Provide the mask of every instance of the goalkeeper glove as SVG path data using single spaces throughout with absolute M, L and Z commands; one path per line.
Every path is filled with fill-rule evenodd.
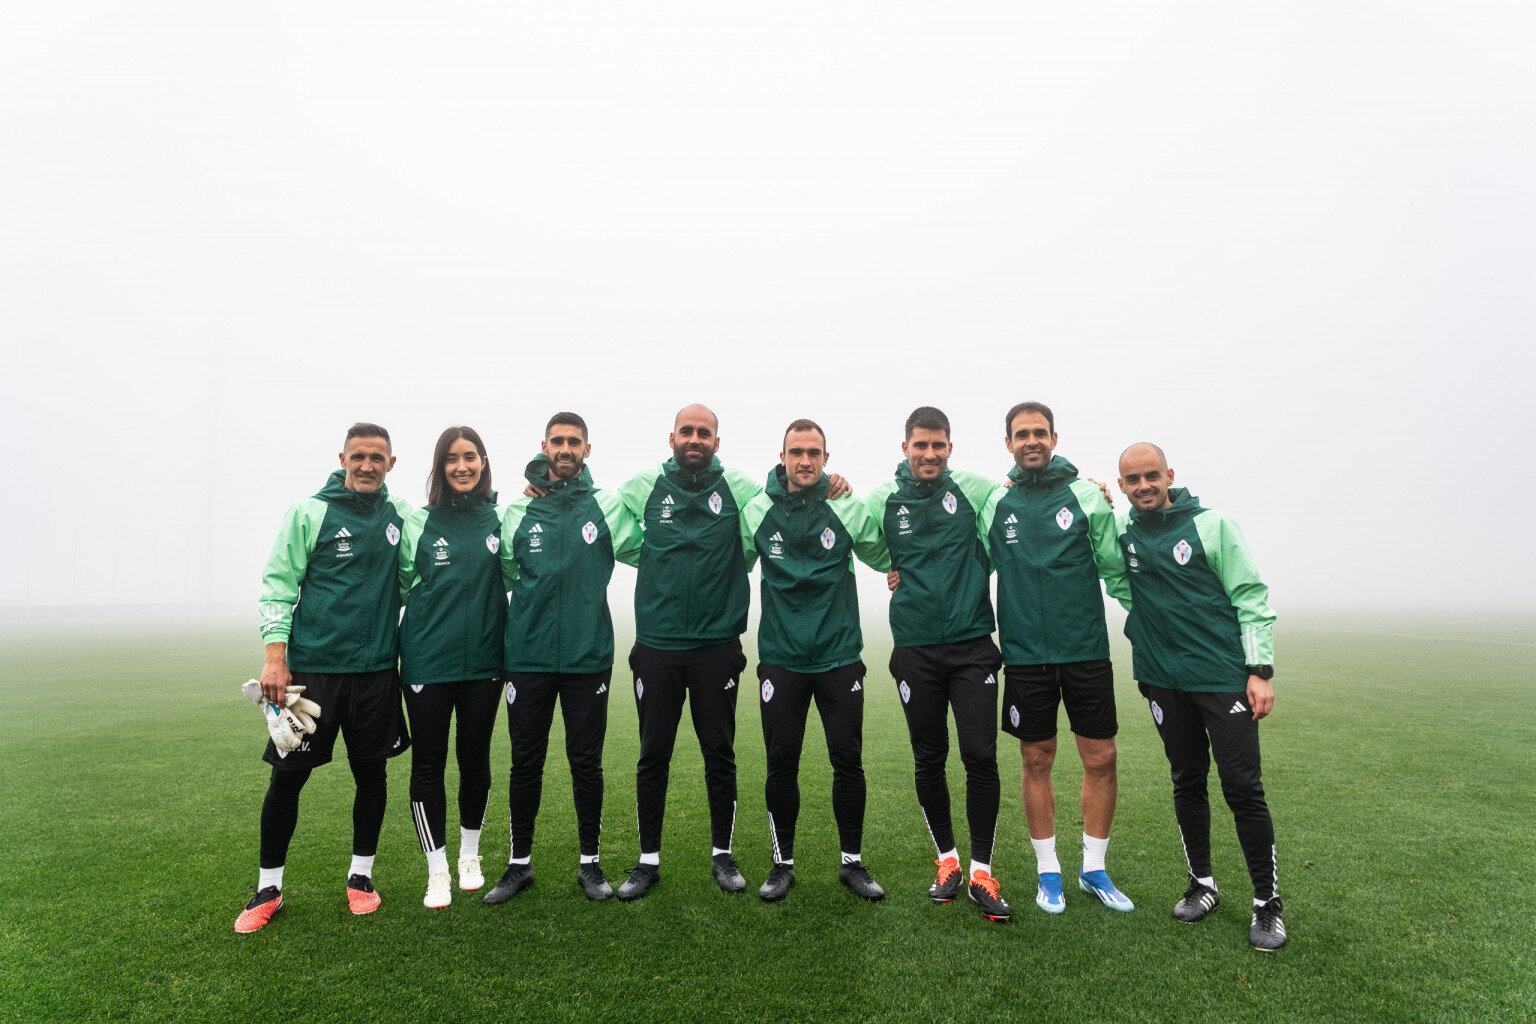
M 306 735 L 316 732 L 315 718 L 321 715 L 321 706 L 302 696 L 304 686 L 289 686 L 281 705 L 266 699 L 262 694 L 259 681 L 252 679 L 242 685 L 242 693 L 262 710 L 273 744 L 279 749 L 287 751 L 299 749 Z

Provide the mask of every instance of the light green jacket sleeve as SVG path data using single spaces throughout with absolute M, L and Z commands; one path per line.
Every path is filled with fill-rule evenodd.
M 862 503 L 878 525 L 883 524 L 887 499 L 894 491 L 896 487 L 895 480 L 885 482 L 873 489 Z
M 600 489 L 594 492 L 594 496 L 606 520 L 613 546 L 615 560 L 633 567 L 638 565 L 643 537 L 643 533 L 638 517 L 632 513 L 620 494 L 612 490 Z
M 726 484 L 730 489 L 735 500 L 738 508 L 744 509 L 752 499 L 764 492 L 764 486 L 760 480 L 754 480 L 745 473 L 737 469 L 725 468 L 723 474 Z
M 316 546 L 315 541 L 327 510 L 326 502 L 318 498 L 307 498 L 287 510 L 263 571 L 259 609 L 261 620 L 260 632 L 264 643 L 287 642 L 290 636 L 293 612 L 307 568 L 308 561 Z
M 420 577 L 416 570 L 414 556 L 426 523 L 429 512 L 426 507 L 414 509 L 405 517 L 400 542 L 398 546 L 399 584 L 402 602 L 408 600 L 409 591 L 419 582 Z
M 851 537 L 855 556 L 870 567 L 882 572 L 888 572 L 890 568 L 890 558 L 879 520 L 873 516 L 867 506 L 850 495 L 848 501 L 828 501 L 828 507 L 836 514 Z
M 1097 485 L 1089 481 L 1080 479 L 1069 482 L 1070 487 L 1089 520 L 1089 534 L 1094 558 L 1099 576 L 1104 580 L 1106 592 L 1128 610 L 1131 599 L 1124 557 L 1118 542 L 1119 530 L 1114 512 Z
M 1268 589 L 1261 579 L 1244 537 L 1235 521 L 1216 511 L 1206 510 L 1195 517 L 1195 524 L 1203 545 L 1207 561 L 1222 582 L 1238 618 L 1245 665 L 1273 665 L 1273 627 L 1276 617 L 1268 604 Z
M 503 508 L 501 514 L 501 538 L 499 555 L 505 589 L 509 591 L 520 575 L 515 556 L 514 534 L 527 512 L 528 504 L 532 499 L 526 496 L 521 496 Z
M 999 504 L 1009 489 L 999 485 L 992 490 L 977 515 L 977 530 L 987 557 L 989 571 L 995 571 L 996 567 L 991 550 L 989 536 Z
M 739 517 L 739 528 L 747 570 L 750 574 L 760 556 L 755 544 L 755 534 L 771 507 L 772 499 L 765 493 L 760 493 L 744 506 Z
M 988 547 L 987 536 L 992 520 L 984 515 L 990 505 L 995 516 L 996 506 L 1006 488 L 989 477 L 969 470 L 951 470 L 951 478 L 962 491 L 972 506 L 977 510 L 976 521 L 978 535 L 981 539 L 984 547 Z M 989 570 L 991 567 L 990 548 L 988 552 Z
M 664 466 L 659 463 L 645 469 L 618 487 L 619 496 L 630 513 L 643 531 L 645 505 Z

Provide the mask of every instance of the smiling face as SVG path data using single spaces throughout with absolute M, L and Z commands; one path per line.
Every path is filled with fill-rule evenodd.
M 590 447 L 579 425 L 556 423 L 549 426 L 545 440 L 541 444 L 541 450 L 551 463 L 547 474 L 549 479 L 573 479 L 579 476 L 585 460 L 590 455 Z
M 902 445 L 902 451 L 907 458 L 910 470 L 915 479 L 926 481 L 937 480 L 943 476 L 952 450 L 947 431 L 918 427 L 914 427 L 909 438 Z
M 786 480 L 789 491 L 813 488 L 822 478 L 829 455 L 824 446 L 825 442 L 819 430 L 791 430 L 785 436 L 781 460 L 786 470 Z
M 683 409 L 676 418 L 673 432 L 669 436 L 669 443 L 672 448 L 675 461 L 682 469 L 699 470 L 708 467 L 719 447 L 718 420 L 708 408 L 701 405 L 693 405 Z
M 386 475 L 393 467 L 396 461 L 390 450 L 389 442 L 381 437 L 359 436 L 348 439 L 344 449 L 339 455 L 340 463 L 345 471 L 344 485 L 348 490 L 365 494 L 377 493 L 384 485 Z
M 1012 454 L 1019 469 L 1025 471 L 1038 471 L 1048 464 L 1057 443 L 1057 436 L 1046 417 L 1038 412 L 1021 412 L 1014 417 L 1006 441 L 1007 448 Z
M 465 494 L 472 492 L 478 484 L 483 474 L 485 462 L 475 444 L 467 438 L 461 437 L 452 442 L 445 456 L 442 471 L 450 488 L 454 493 Z
M 1172 505 L 1167 493 L 1174 482 L 1174 472 L 1167 466 L 1164 454 L 1152 444 L 1140 443 L 1130 447 L 1122 454 L 1119 464 L 1119 486 L 1136 508 L 1144 512 L 1166 508 Z

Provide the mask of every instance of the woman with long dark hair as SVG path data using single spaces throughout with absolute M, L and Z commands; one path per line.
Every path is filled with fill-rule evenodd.
M 401 632 L 401 680 L 413 738 L 410 798 L 414 823 L 427 860 L 428 883 L 423 905 L 433 909 L 449 906 L 452 888 L 446 849 L 446 800 L 444 775 L 451 719 L 457 714 L 456 755 L 459 771 L 459 811 L 461 838 L 458 863 L 460 888 L 472 892 L 484 884 L 478 847 L 490 790 L 490 743 L 500 695 L 507 599 L 500 566 L 500 523 L 485 446 L 474 429 L 460 425 L 446 429 L 437 441 L 428 482 L 428 504 L 407 518 L 399 548 L 401 588 L 406 600 Z

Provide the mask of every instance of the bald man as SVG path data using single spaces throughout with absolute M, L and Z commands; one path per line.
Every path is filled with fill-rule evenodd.
M 1118 528 L 1132 596 L 1125 631 L 1133 646 L 1133 673 L 1149 705 L 1171 767 L 1175 811 L 1189 869 L 1189 886 L 1173 912 L 1178 921 L 1199 922 L 1220 903 L 1211 863 L 1207 776 L 1213 755 L 1226 801 L 1232 812 L 1255 892 L 1249 938 L 1253 948 L 1270 953 L 1285 944 L 1273 826 L 1261 779 L 1258 722 L 1273 710 L 1273 613 L 1266 602 L 1268 594 L 1237 524 L 1221 513 L 1203 508 L 1187 489 L 1173 487 L 1174 475 L 1161 449 L 1147 442 L 1129 446 L 1119 460 L 1119 485 L 1133 506 Z
M 620 901 L 642 898 L 659 878 L 659 854 L 671 759 L 684 702 L 688 704 L 704 762 L 711 827 L 712 872 L 722 891 L 743 892 L 747 885 L 731 853 L 737 793 L 734 753 L 735 714 L 740 674 L 747 662 L 739 638 L 746 628 L 749 599 L 747 561 L 739 528 L 740 510 L 764 488 L 741 471 L 723 468 L 717 456 L 720 445 L 718 418 L 709 408 L 695 403 L 677 412 L 669 439 L 672 458 L 639 474 L 619 488 L 625 504 L 644 529 L 635 594 L 636 641 L 630 656 L 641 743 L 637 775 L 637 812 L 640 846 L 639 862 L 616 893 Z M 839 476 L 829 478 L 834 496 L 847 489 Z

